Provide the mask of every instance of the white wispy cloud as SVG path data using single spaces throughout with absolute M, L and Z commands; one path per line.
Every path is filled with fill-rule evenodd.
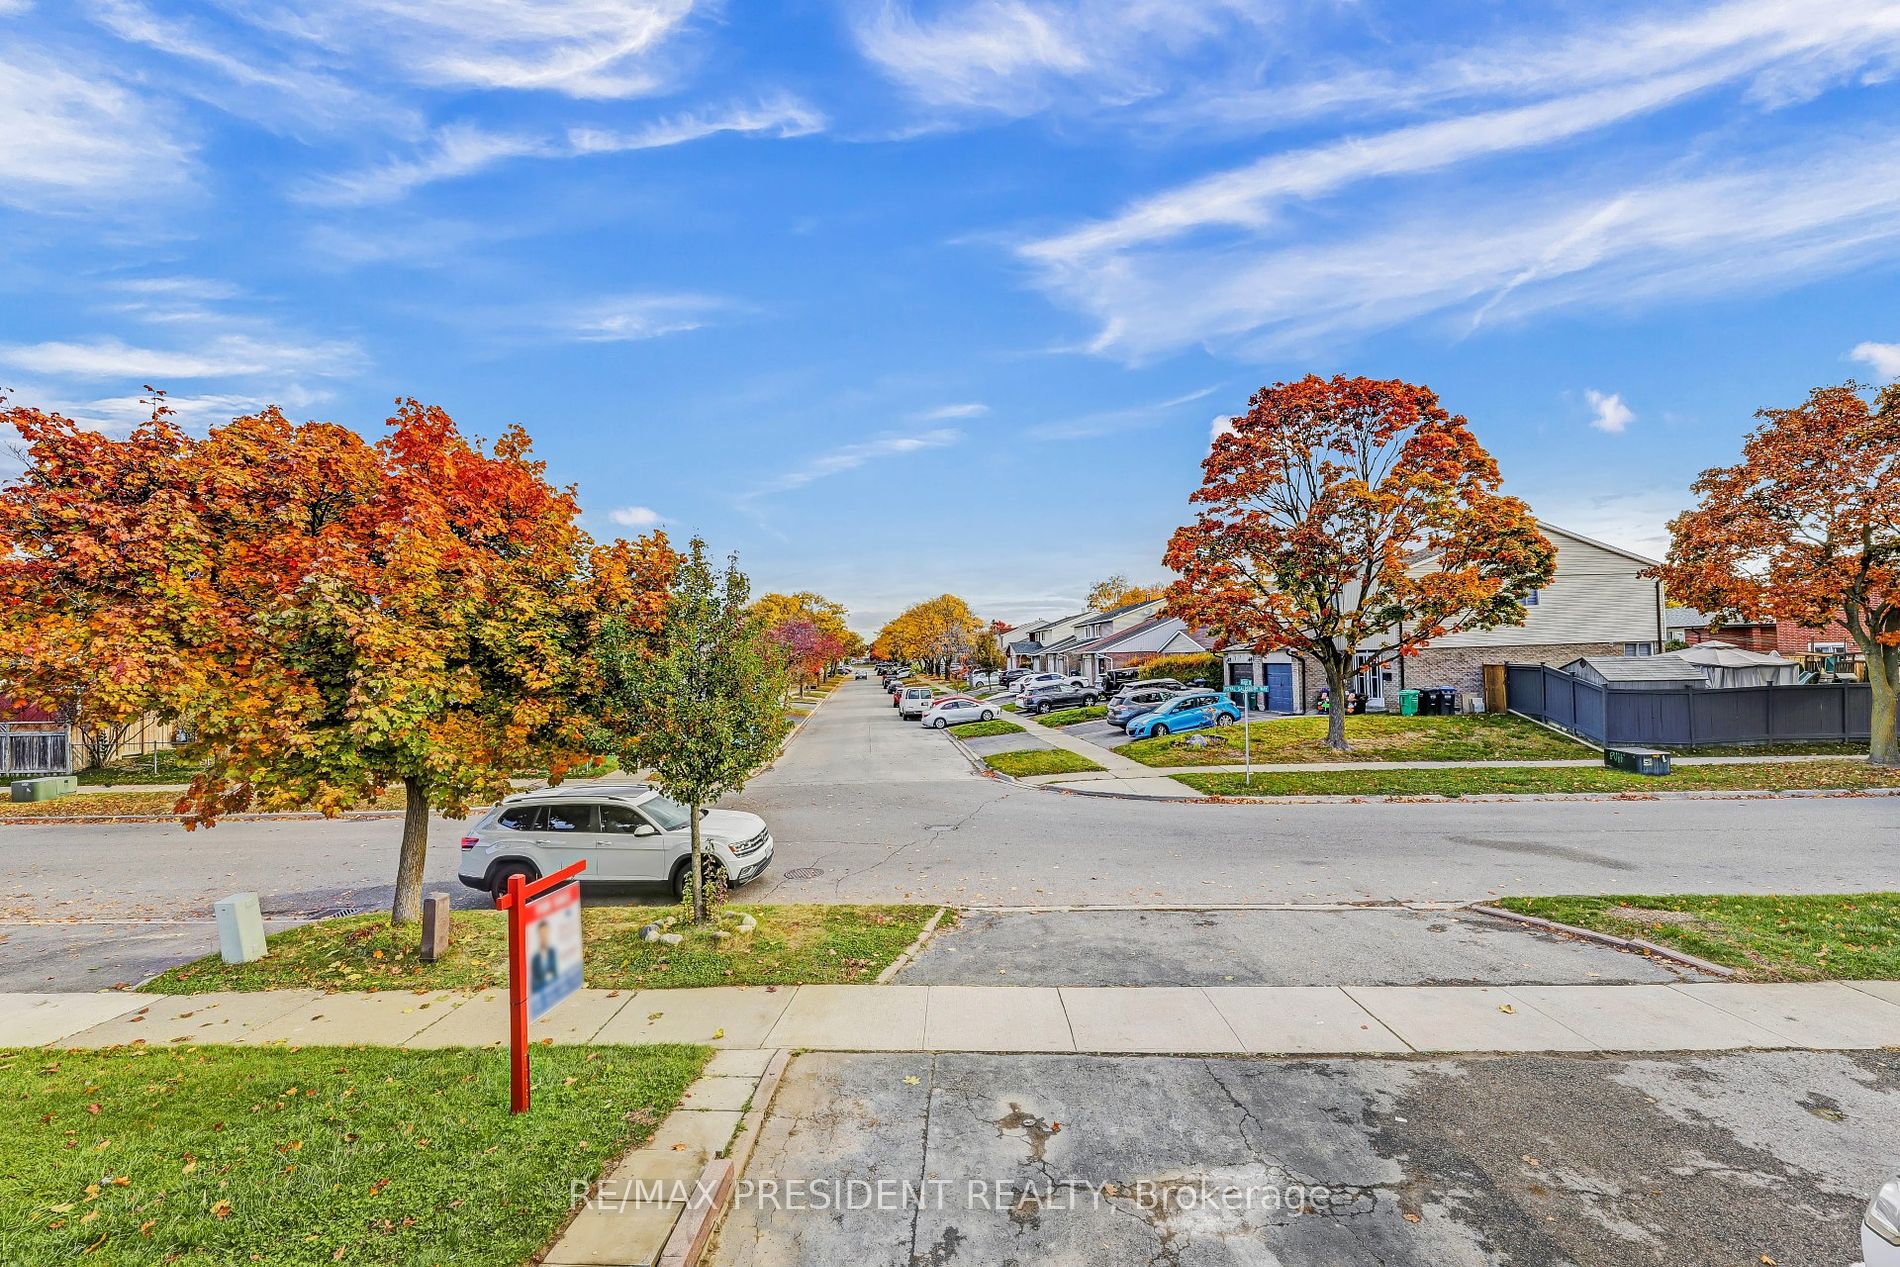
M 1900 343 L 1884 343 L 1867 341 L 1856 345 L 1850 354 L 1851 358 L 1867 365 L 1883 379 L 1900 378 Z
M 1461 202 L 1454 192 L 1466 168 L 1581 140 L 1716 90 L 1738 92 L 1769 109 L 1840 84 L 1876 83 L 1900 61 L 1900 7 L 1891 0 L 1849 0 L 1823 5 L 1734 0 L 1697 12 L 1606 28 L 1596 23 L 1540 42 L 1475 50 L 1415 71 L 1365 70 L 1284 88 L 1287 99 L 1311 98 L 1313 120 L 1334 121 L 1326 112 L 1447 110 L 1442 117 L 1302 145 L 1135 200 L 1114 214 L 1024 243 L 1018 250 L 1047 291 L 1096 318 L 1093 349 L 1138 358 L 1205 340 L 1236 340 L 1259 330 L 1261 348 L 1285 347 L 1293 318 L 1285 294 L 1321 309 L 1303 334 L 1316 343 L 1335 331 L 1376 329 L 1494 292 L 1479 317 L 1549 301 L 1552 279 L 1596 267 L 1579 258 L 1643 257 L 1657 272 L 1634 282 L 1638 289 L 1687 290 L 1711 282 L 1712 260 L 1677 276 L 1676 256 L 1700 256 L 1708 243 L 1775 243 L 1765 259 L 1744 259 L 1736 274 L 1742 281 L 1785 269 L 1792 254 L 1812 259 L 1860 239 L 1866 197 L 1850 195 L 1843 215 L 1774 184 L 1820 169 L 1837 178 L 1839 149 L 1815 158 L 1800 148 L 1724 160 L 1721 150 L 1742 148 L 1734 133 L 1663 159 L 1669 165 L 1643 172 L 1647 152 L 1636 146 L 1586 172 L 1493 172 Z M 1706 195 L 1721 187 L 1767 191 L 1783 214 L 1739 231 Z M 1784 235 L 1787 213 L 1826 233 L 1811 244 Z M 1636 225 L 1633 250 L 1609 235 Z
M 117 379 L 162 385 L 174 381 L 257 376 L 336 375 L 358 368 L 364 358 L 360 346 L 349 341 L 273 342 L 242 335 L 227 334 L 195 341 L 188 347 L 155 348 L 132 345 L 112 336 L 81 342 L 56 341 L 0 345 L 0 363 L 38 377 L 87 380 Z
M 37 210 L 68 206 L 133 208 L 186 183 L 192 175 L 193 154 L 171 112 L 149 95 L 115 80 L 106 68 L 53 56 L 22 41 L 0 41 L 0 204 Z
M 581 342 L 634 342 L 702 328 L 713 315 L 730 305 L 715 297 L 691 294 L 633 294 L 606 298 L 590 302 L 556 322 L 557 331 Z
M 795 98 L 779 97 L 769 101 L 665 118 L 638 129 L 617 131 L 575 127 L 562 136 L 493 131 L 470 123 L 439 127 L 418 152 L 352 172 L 331 173 L 307 182 L 296 191 L 300 200 L 314 205 L 353 207 L 397 201 L 430 184 L 472 176 L 504 162 L 517 159 L 565 159 L 677 146 L 724 133 L 773 138 L 804 136 L 824 128 L 823 116 Z
M 1230 0 L 967 0 L 922 17 L 900 0 L 872 0 L 859 6 L 851 24 L 859 52 L 921 103 L 960 110 L 1019 116 L 1044 108 L 1060 96 L 1074 94 L 1093 104 L 1134 101 L 1157 93 L 1163 65 L 1220 36 L 1255 38 L 1277 5 Z
M 669 56 L 695 8 L 693 0 L 565 0 L 561 3 L 522 3 L 518 0 L 291 0 L 267 7 L 245 5 L 237 11 L 254 24 L 284 39 L 318 47 L 341 59 L 384 67 L 391 75 L 436 87 L 493 90 L 538 90 L 591 99 L 619 99 L 650 94 L 665 87 L 674 69 Z
M 914 434 L 891 434 L 833 449 L 758 485 L 741 496 L 740 501 L 751 501 L 768 495 L 797 489 L 826 478 L 859 468 L 879 459 L 950 446 L 963 441 L 964 433 L 956 428 L 937 428 Z
M 1025 430 L 1024 435 L 1033 440 L 1068 440 L 1115 434 L 1157 425 L 1167 421 L 1181 407 L 1204 399 L 1219 389 L 1210 385 L 1164 400 L 1086 414 L 1072 419 L 1035 424 Z
M 1044 278 L 1052 293 L 1098 320 L 1094 349 L 1136 360 L 1200 343 L 1237 347 L 1251 355 L 1306 354 L 1346 338 L 1428 317 L 1463 313 L 1464 326 L 1569 305 L 1619 306 L 1653 300 L 1710 296 L 1819 276 L 1894 253 L 1900 231 L 1900 136 L 1841 134 L 1828 146 L 1803 145 L 1689 167 L 1582 198 L 1561 172 L 1508 199 L 1487 188 L 1366 217 L 1331 236 L 1300 239 L 1247 235 L 1115 254 L 1089 269 L 1065 269 Z
M 1594 389 L 1586 389 L 1585 396 L 1592 410 L 1591 427 L 1610 434 L 1622 434 L 1636 416 L 1617 393 L 1606 394 Z
M 966 402 L 941 405 L 924 411 L 914 416 L 920 420 L 931 421 L 978 417 L 989 414 L 990 406 L 979 402 Z
M 637 505 L 617 508 L 610 511 L 607 517 L 616 525 L 636 529 L 645 529 L 654 527 L 665 521 L 663 515 L 651 508 Z

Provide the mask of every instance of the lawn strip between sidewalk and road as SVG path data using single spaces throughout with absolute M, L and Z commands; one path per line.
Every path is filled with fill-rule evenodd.
M 981 758 L 989 767 L 1010 777 L 1029 777 L 1054 774 L 1102 772 L 1104 767 L 1088 758 L 1061 748 L 1045 748 L 996 753 Z
M 681 913 L 681 907 L 590 906 L 583 909 L 587 986 L 603 989 L 651 989 L 730 985 L 841 984 L 872 981 L 912 943 L 938 906 L 821 904 L 723 907 L 727 912 L 752 914 L 758 927 L 717 940 L 711 928 L 696 931 L 682 920 L 670 929 L 686 939 L 678 945 L 641 941 L 637 933 L 645 923 Z M 214 954 L 171 969 L 140 988 L 149 993 L 179 994 L 302 988 L 357 991 L 490 988 L 507 984 L 505 916 L 497 911 L 457 911 L 448 953 L 431 964 L 420 961 L 418 927 L 392 929 L 384 913 L 321 920 L 269 936 L 267 957 L 233 966 Z
M 1054 728 L 1061 728 L 1101 719 L 1106 716 L 1107 708 L 1103 705 L 1090 705 L 1054 711 L 1037 716 L 1036 720 L 1041 725 Z
M 1900 892 L 1874 892 L 1836 895 L 1655 895 L 1519 897 L 1497 899 L 1494 904 L 1504 909 L 1623 938 L 1641 938 L 1738 971 L 1741 978 L 1759 981 L 1783 981 L 1900 979 Z
M 1019 724 L 999 719 L 958 724 L 949 728 L 949 733 L 963 739 L 992 737 L 1010 734 L 1024 733 L 1025 728 Z
M 456 1263 L 465 1267 L 511 1267 L 537 1253 L 570 1218 L 571 1184 L 592 1182 L 608 1161 L 651 1136 L 704 1066 L 710 1049 L 694 1045 L 537 1047 L 533 1055 L 533 1110 L 510 1115 L 508 1061 L 496 1052 L 464 1048 L 425 1050 L 359 1047 L 120 1047 L 94 1051 L 16 1050 L 0 1054 L 0 1094 L 14 1106 L 14 1125 L 0 1139 L 0 1262 L 31 1263 L 95 1260 L 126 1264 L 265 1261 L 291 1265 Z
M 1863 761 L 1816 761 L 1680 766 L 1668 776 L 1646 776 L 1600 767 L 1494 767 L 1256 772 L 1248 782 L 1241 772 L 1180 773 L 1171 777 L 1203 793 L 1224 797 L 1341 796 L 1457 796 L 1501 794 L 1618 793 L 1651 794 L 1678 791 L 1859 791 L 1900 787 L 1900 770 L 1872 766 Z
M 0 801 L 0 821 L 32 821 L 111 817 L 174 819 L 181 793 L 167 790 L 129 790 L 67 795 L 51 801 L 26 802 Z M 404 792 L 394 787 L 373 801 L 357 806 L 354 810 L 395 811 L 404 808 Z M 282 811 L 309 815 L 317 812 L 307 808 L 287 807 Z M 244 813 L 274 812 L 254 807 Z
M 1347 753 L 1325 746 L 1328 719 L 1323 714 L 1253 722 L 1249 726 L 1252 761 L 1265 764 L 1326 763 L 1349 761 L 1443 761 L 1588 759 L 1598 750 L 1523 718 L 1507 714 L 1430 717 L 1367 714 L 1346 717 Z M 1116 749 L 1123 756 L 1154 767 L 1242 764 L 1247 757 L 1243 726 L 1232 725 L 1130 743 Z

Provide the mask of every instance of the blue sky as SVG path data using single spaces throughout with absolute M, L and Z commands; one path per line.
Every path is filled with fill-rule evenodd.
M 658 525 L 738 550 L 759 588 L 815 588 L 846 602 L 863 628 L 944 589 L 1010 620 L 1076 609 L 1089 581 L 1113 571 L 1154 578 L 1215 424 L 1261 384 L 1317 370 L 1428 381 L 1498 456 L 1509 486 L 1552 522 L 1652 553 L 1697 470 L 1731 458 L 1753 411 L 1827 382 L 1900 376 L 1900 0 L 1735 0 L 1713 4 L 1329 3 L 1294 0 L 792 0 L 771 4 L 685 0 L 0 0 L 0 385 L 105 428 L 130 426 L 143 383 L 166 387 L 195 426 L 269 403 L 375 432 L 397 394 L 439 402 L 477 435 L 520 421 L 602 537 Z

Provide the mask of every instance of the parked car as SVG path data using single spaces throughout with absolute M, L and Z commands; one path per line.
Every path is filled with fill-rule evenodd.
M 868 674 L 864 671 L 857 671 L 854 675 L 854 680 L 868 680 Z
M 915 686 L 904 688 L 897 701 L 900 719 L 921 718 L 933 702 L 934 693 L 930 687 Z
M 584 889 L 608 884 L 669 886 L 676 900 L 687 889 L 691 857 L 691 812 L 687 807 L 643 784 L 547 788 L 506 797 L 462 838 L 458 879 L 466 886 L 499 897 L 506 892 L 511 874 L 530 882 L 584 859 L 587 864 L 579 879 Z M 755 814 L 707 807 L 700 812 L 703 854 L 708 875 L 736 888 L 765 871 L 775 846 L 765 822 Z
M 933 701 L 920 718 L 921 724 L 928 728 L 940 729 L 969 722 L 994 720 L 997 715 L 995 706 L 967 696 L 955 696 Z
M 1212 726 L 1225 725 L 1241 719 L 1240 709 L 1230 700 L 1214 692 L 1205 690 L 1192 690 L 1174 695 L 1151 711 L 1131 719 L 1124 728 L 1133 739 L 1141 739 L 1191 731 Z
M 1107 693 L 1112 703 L 1116 699 L 1136 690 L 1161 689 L 1177 693 L 1191 689 L 1190 685 L 1173 678 L 1160 678 L 1143 680 L 1127 683 L 1114 691 Z
M 900 679 L 893 678 L 885 682 L 885 688 L 890 696 L 895 707 L 907 685 Z
M 1900 1177 L 1883 1185 L 1866 1210 L 1861 1229 L 1861 1253 L 1865 1267 L 1900 1267 Z
M 1041 715 L 1062 708 L 1093 705 L 1099 701 L 1101 695 L 1095 687 L 1070 681 L 1062 681 L 1037 687 L 1022 694 L 1020 707 L 1023 711 Z
M 1018 696 L 1026 695 L 1029 691 L 1052 685 L 1066 684 L 1080 687 L 1087 684 L 1080 677 L 1050 672 L 1034 674 L 1018 680 L 1015 684 Z
M 1126 688 L 1109 702 L 1105 720 L 1118 729 L 1123 728 L 1135 718 L 1152 711 L 1182 689 L 1177 686 L 1158 684 L 1144 684 Z
M 1000 683 L 1005 686 L 1009 686 L 1026 677 L 1033 676 L 1035 671 L 1028 668 L 1012 668 L 1003 671 L 1000 677 Z

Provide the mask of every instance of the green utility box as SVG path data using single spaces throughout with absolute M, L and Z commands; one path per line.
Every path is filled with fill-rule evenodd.
M 1652 776 L 1668 775 L 1672 772 L 1671 757 L 1667 751 L 1620 748 L 1605 748 L 1604 759 L 1606 767 L 1627 772 Z
M 1399 692 L 1400 707 L 1399 712 L 1404 716 L 1417 716 L 1419 709 L 1420 691 L 1416 689 L 1404 689 Z
M 76 791 L 78 785 L 76 776 L 64 775 L 13 780 L 10 785 L 10 799 L 14 802 L 33 802 L 53 800 Z

